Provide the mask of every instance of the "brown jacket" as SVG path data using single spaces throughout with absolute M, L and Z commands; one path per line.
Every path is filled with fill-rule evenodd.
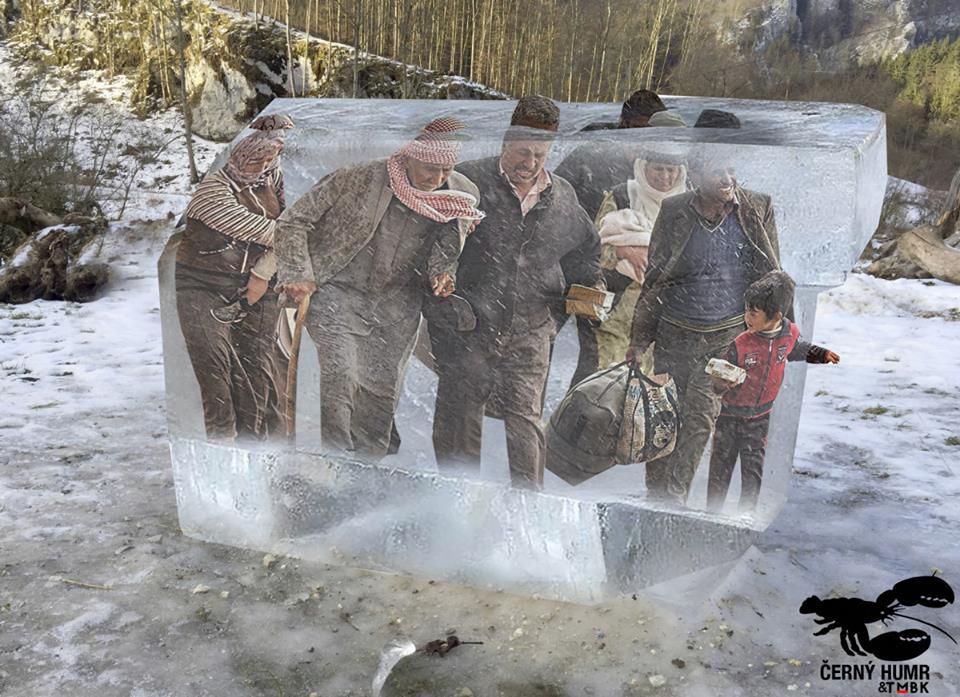
M 649 260 L 640 297 L 637 303 L 632 332 L 632 345 L 642 349 L 655 342 L 662 309 L 660 291 L 674 281 L 673 272 L 697 223 L 696 214 L 691 205 L 698 192 L 692 191 L 665 199 L 652 232 L 649 250 Z M 758 257 L 762 262 L 759 268 L 747 269 L 749 284 L 767 272 L 780 269 L 780 253 L 773 208 L 769 195 L 738 188 L 735 192 L 740 205 L 735 210 L 747 238 L 759 253 Z
M 278 282 L 283 283 L 313 281 L 319 286 L 328 281 L 346 266 L 370 241 L 383 218 L 392 197 L 385 159 L 339 169 L 325 176 L 308 192 L 285 211 L 278 221 L 275 244 L 278 261 Z M 467 178 L 454 172 L 447 182 L 449 188 L 470 193 L 479 199 L 479 191 Z M 455 272 L 457 259 L 438 259 L 434 253 L 428 263 L 430 276 L 443 270 Z M 460 248 L 466 235 L 467 223 L 462 222 L 460 229 Z

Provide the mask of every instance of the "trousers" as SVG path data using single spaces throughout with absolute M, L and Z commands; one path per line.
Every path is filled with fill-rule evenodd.
M 448 333 L 432 332 L 439 379 L 433 431 L 433 440 L 438 466 L 441 470 L 478 470 L 480 465 L 483 417 L 485 413 L 504 420 L 511 481 L 514 486 L 533 489 L 542 488 L 545 459 L 545 438 L 541 423 L 543 393 L 549 362 L 554 324 L 552 318 L 538 327 L 528 328 L 521 319 L 515 318 L 509 329 L 489 345 L 466 344 Z
M 741 490 L 739 508 L 742 513 L 755 510 L 760 492 L 770 418 L 770 413 L 758 418 L 749 419 L 740 417 L 722 415 L 717 419 L 709 468 L 707 509 L 718 513 L 723 507 L 731 481 L 733 471 L 739 455 L 741 475 Z
M 178 316 L 193 370 L 200 388 L 206 434 L 209 439 L 230 442 L 239 437 L 261 440 L 285 435 L 284 405 L 287 362 L 276 342 L 276 327 L 280 309 L 276 292 L 270 288 L 245 317 L 236 323 L 224 324 L 211 317 L 210 310 L 221 306 L 245 284 L 246 275 L 213 273 L 178 264 L 175 271 Z
M 313 311 L 312 305 L 308 320 L 308 331 L 316 346 L 321 374 L 321 436 L 324 447 L 333 451 L 355 453 L 370 461 L 379 460 L 391 451 L 391 433 L 396 440 L 395 446 L 400 444 L 394 426 L 394 417 L 406 368 L 416 340 L 419 314 L 388 325 L 374 326 L 366 333 L 356 333 L 335 325 Z
M 734 339 L 743 329 L 742 325 L 729 329 L 710 332 L 700 332 L 684 329 L 661 320 L 658 328 L 654 352 L 656 373 L 668 373 L 673 376 L 678 392 L 680 421 L 676 447 L 671 454 L 647 464 L 647 479 L 648 495 L 654 498 L 666 498 L 685 505 L 698 466 L 712 432 L 721 407 L 721 396 L 714 391 L 711 380 L 704 370 L 710 358 L 720 357 Z

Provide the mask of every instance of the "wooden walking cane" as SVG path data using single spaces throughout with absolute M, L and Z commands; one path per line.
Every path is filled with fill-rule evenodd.
M 309 307 L 311 294 L 307 294 L 298 304 L 287 373 L 285 402 L 286 420 L 286 434 L 289 439 L 294 440 L 296 429 L 295 425 L 296 409 L 296 393 L 299 352 L 303 328 Z

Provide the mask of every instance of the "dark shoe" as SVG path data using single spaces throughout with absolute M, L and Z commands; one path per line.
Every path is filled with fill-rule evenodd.
M 476 328 L 477 320 L 472 307 L 466 299 L 459 295 L 454 294 L 446 298 L 431 298 L 425 303 L 423 313 L 429 323 L 443 329 L 454 330 L 458 332 L 470 332 Z

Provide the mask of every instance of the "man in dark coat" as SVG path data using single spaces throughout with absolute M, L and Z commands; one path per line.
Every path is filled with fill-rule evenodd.
M 458 292 L 471 304 L 477 320 L 474 331 L 462 332 L 430 325 L 439 380 L 432 438 L 440 470 L 458 467 L 478 468 L 480 463 L 483 413 L 504 419 L 511 479 L 515 486 L 538 489 L 542 486 L 544 463 L 544 436 L 541 425 L 542 397 L 549 364 L 551 342 L 557 327 L 552 313 L 571 284 L 598 285 L 600 239 L 565 179 L 547 172 L 543 167 L 559 122 L 559 109 L 544 97 L 524 97 L 517 106 L 499 156 L 466 163 L 458 169 L 479 187 L 487 216 L 467 240 L 458 267 Z
M 671 455 L 647 464 L 646 479 L 648 494 L 652 499 L 668 499 L 681 504 L 685 503 L 698 465 L 721 407 L 721 396 L 714 391 L 705 367 L 710 358 L 721 357 L 729 345 L 745 329 L 743 296 L 747 287 L 766 273 L 780 268 L 778 238 L 770 196 L 737 187 L 735 172 L 724 158 L 703 148 L 689 159 L 689 173 L 696 190 L 665 199 L 651 234 L 649 261 L 634 319 L 628 359 L 637 360 L 653 342 L 655 371 L 672 375 L 679 391 L 681 424 L 676 448 Z
M 374 461 L 388 454 L 395 410 L 404 373 L 415 342 L 423 304 L 428 296 L 447 297 L 455 290 L 457 260 L 466 228 L 483 216 L 476 208 L 478 190 L 464 177 L 452 171 L 461 150 L 454 133 L 464 126 L 452 119 L 435 119 L 418 137 L 390 158 L 337 170 L 326 177 L 285 212 L 279 221 L 276 243 L 280 278 L 284 292 L 295 301 L 314 292 L 306 325 L 317 347 L 321 370 L 321 426 L 324 445 L 334 450 L 353 452 Z

